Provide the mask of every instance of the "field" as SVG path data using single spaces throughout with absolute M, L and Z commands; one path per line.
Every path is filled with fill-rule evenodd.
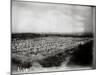
M 46 37 L 29 38 L 27 39 L 19 39 L 13 38 L 12 41 L 11 45 L 12 57 L 11 59 L 12 63 L 12 72 L 15 73 L 24 73 L 37 72 L 52 71 L 67 70 L 71 70 L 68 67 L 76 68 L 76 66 L 81 67 L 83 66 L 88 68 L 89 67 L 92 65 L 93 57 L 92 53 L 93 45 L 93 38 L 87 37 L 72 37 L 52 36 Z

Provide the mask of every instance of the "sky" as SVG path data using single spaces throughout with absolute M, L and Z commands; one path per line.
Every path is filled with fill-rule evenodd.
M 66 4 L 61 4 L 43 3 L 33 2 L 17 1 L 13 1 L 12 4 L 12 32 L 15 33 L 27 33 L 31 32 L 36 33 L 70 33 L 68 34 L 73 33 L 89 33 L 93 31 L 94 20 L 94 16 L 93 7 L 89 6 L 72 5 Z

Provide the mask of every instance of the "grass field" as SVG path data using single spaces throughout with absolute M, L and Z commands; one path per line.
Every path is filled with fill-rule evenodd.
M 51 71 L 68 70 L 69 70 L 87 67 L 87 68 L 91 67 L 93 59 L 92 48 L 93 50 L 93 39 L 89 37 L 80 37 L 82 38 L 76 37 L 64 37 L 58 36 L 60 37 L 55 36 L 51 36 L 49 37 L 41 37 L 25 39 L 19 39 L 13 38 L 12 41 L 11 49 L 12 53 L 12 59 L 11 57 L 12 63 L 12 72 L 15 73 L 23 73 L 38 72 Z

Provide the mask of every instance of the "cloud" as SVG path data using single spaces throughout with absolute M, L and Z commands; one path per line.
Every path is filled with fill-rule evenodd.
M 91 18 L 92 12 L 92 8 L 87 6 L 79 6 L 69 5 L 49 4 L 39 3 L 23 2 L 18 1 L 20 2 L 18 2 L 14 1 L 12 5 L 12 32 L 55 32 L 62 33 L 60 32 L 65 33 L 78 33 L 91 32 L 92 22 L 91 24 L 92 20 Z M 89 27 L 89 31 L 88 29 Z

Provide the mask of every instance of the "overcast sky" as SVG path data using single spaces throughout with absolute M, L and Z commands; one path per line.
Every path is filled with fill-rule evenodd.
M 70 5 L 58 4 L 53 4 L 41 3 L 31 2 L 27 2 L 13 1 L 12 4 L 12 30 L 13 34 L 15 31 L 16 33 L 19 32 L 31 32 L 38 33 L 42 32 L 46 33 L 50 32 L 51 33 L 57 32 L 55 33 L 81 33 L 92 32 L 93 28 L 93 8 L 89 6 Z

